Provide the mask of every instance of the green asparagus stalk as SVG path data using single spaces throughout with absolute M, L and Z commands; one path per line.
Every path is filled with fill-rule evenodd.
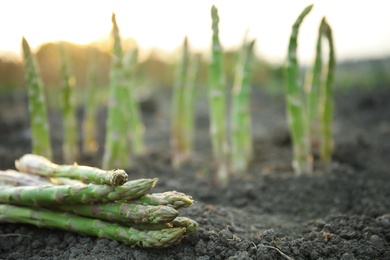
M 31 52 L 29 45 L 25 38 L 23 38 L 22 45 L 24 56 L 24 68 L 25 80 L 27 85 L 28 95 L 28 99 L 32 136 L 32 152 L 46 157 L 51 159 L 52 154 L 49 131 L 49 125 L 47 121 L 47 113 L 46 102 L 43 85 L 35 58 Z
M 144 154 L 146 150 L 144 142 L 144 135 L 145 129 L 142 121 L 138 104 L 135 93 L 135 86 L 136 82 L 135 80 L 136 70 L 138 58 L 138 49 L 134 48 L 131 52 L 127 53 L 124 57 L 124 71 L 128 85 L 127 91 L 128 93 L 128 121 L 130 137 L 129 138 L 132 151 L 135 155 L 140 155 Z
M 321 148 L 320 155 L 322 162 L 327 164 L 330 160 L 332 155 L 333 149 L 332 126 L 333 112 L 333 77 L 335 66 L 335 54 L 334 49 L 332 32 L 331 28 L 324 18 L 323 23 L 323 32 L 326 37 L 328 41 L 329 47 L 329 54 L 327 72 L 325 83 L 322 87 L 322 95 L 321 106 L 323 109 L 321 117 Z
M 77 180 L 66 178 L 58 177 L 60 178 L 47 178 L 36 175 L 20 172 L 12 170 L 7 170 L 5 171 L 0 171 L 0 185 L 17 186 L 23 186 L 46 185 L 50 185 L 54 184 L 61 185 L 87 185 L 79 180 Z
M 97 100 L 96 89 L 98 82 L 97 78 L 98 72 L 98 51 L 95 49 L 91 49 L 90 56 L 88 65 L 87 86 L 85 96 L 86 103 L 85 110 L 85 114 L 84 119 L 82 124 L 83 136 L 83 152 L 87 154 L 92 154 L 96 152 L 98 148 L 97 133 L 97 122 L 96 124 L 97 116 Z
M 71 163 L 75 162 L 79 154 L 78 147 L 77 124 L 75 103 L 73 89 L 74 89 L 75 81 L 74 77 L 71 76 L 69 62 L 69 58 L 64 44 L 61 44 L 61 50 L 60 48 L 61 58 L 61 90 L 62 88 L 61 98 L 63 121 L 63 125 L 64 135 L 62 148 L 63 152 L 64 160 L 67 163 Z
M 67 204 L 76 204 L 98 202 L 106 202 L 122 200 L 131 200 L 136 199 L 146 194 L 154 186 L 158 179 L 139 179 L 137 180 L 130 181 L 121 186 L 96 185 L 92 184 L 86 185 L 55 185 L 33 186 L 19 186 L 15 187 L 9 186 L 5 186 L 0 189 L 0 203 L 28 206 L 45 206 Z
M 212 56 L 209 68 L 209 96 L 210 118 L 210 130 L 213 153 L 217 167 L 216 181 L 220 184 L 225 185 L 229 182 L 228 161 L 229 148 L 227 140 L 226 127 L 227 129 L 226 118 L 226 87 L 224 83 L 222 53 L 222 48 L 219 39 L 219 17 L 217 8 L 213 5 L 211 9 L 212 25 L 213 34 L 212 39 Z
M 123 70 L 123 54 L 119 30 L 118 26 L 116 22 L 115 13 L 112 17 L 113 28 L 111 32 L 114 43 L 112 51 L 112 55 L 110 73 L 110 85 L 109 102 L 107 122 L 107 128 L 105 143 L 105 149 L 103 157 L 103 169 L 122 168 L 126 168 L 130 166 L 127 137 L 127 128 L 126 119 L 128 112 L 127 103 L 128 99 L 127 82 Z
M 87 217 L 96 218 L 104 220 L 120 222 L 126 222 L 140 224 L 154 224 L 167 223 L 173 221 L 178 215 L 178 211 L 169 206 L 154 206 L 146 205 L 148 206 L 123 203 L 99 203 L 87 204 L 59 205 L 55 208 L 68 212 Z
M 299 67 L 297 57 L 297 41 L 299 28 L 303 20 L 312 9 L 313 5 L 309 5 L 301 13 L 293 25 L 288 48 L 288 59 L 286 69 L 287 84 L 286 89 L 287 93 L 286 97 L 288 121 L 292 138 L 293 146 L 293 167 L 296 174 L 307 173 L 312 173 L 312 161 L 306 116 L 305 105 L 302 98 L 302 87 L 299 78 Z
M 172 223 L 173 225 L 173 227 L 179 227 L 186 228 L 186 235 L 189 235 L 196 231 L 198 228 L 198 223 L 195 221 L 189 218 L 185 217 L 178 217 L 174 219 Z
M 175 191 L 167 191 L 169 192 L 157 193 L 147 194 L 134 200 L 128 201 L 127 202 L 131 204 L 148 205 L 158 206 L 162 205 L 171 207 L 175 209 L 185 208 L 190 206 L 193 204 L 193 200 L 191 196 L 186 195 L 183 193 Z
M 40 227 L 54 228 L 78 233 L 86 235 L 96 236 L 100 238 L 106 238 L 116 240 L 134 247 L 137 246 L 145 248 L 159 248 L 171 246 L 179 243 L 186 231 L 186 228 L 173 228 L 151 231 L 142 231 L 129 227 L 125 227 L 117 224 L 106 222 L 100 220 L 87 218 L 78 216 L 72 214 L 42 209 L 34 209 L 26 207 L 22 207 L 7 205 L 0 205 L 0 222 L 23 223 L 31 224 Z
M 188 152 L 190 158 L 194 149 L 193 147 L 194 139 L 194 131 L 195 115 L 194 110 L 195 106 L 194 102 L 195 98 L 195 92 L 196 80 L 201 60 L 201 55 L 197 53 L 189 64 L 188 72 L 185 89 L 184 98 L 185 102 L 185 106 L 183 107 L 185 116 L 184 117 L 184 127 L 185 131 L 184 133 L 186 137 L 185 138 L 188 144 Z
M 312 149 L 318 148 L 319 144 L 319 139 L 318 141 L 319 133 L 319 124 L 320 126 L 319 117 L 319 109 L 321 89 L 321 83 L 322 61 L 322 32 L 323 22 L 322 20 L 320 27 L 317 41 L 316 50 L 316 55 L 314 64 L 311 75 L 308 79 L 309 82 L 306 95 L 307 97 L 307 113 L 308 121 L 309 133 L 311 144 Z
M 52 183 L 46 178 L 43 178 L 43 177 L 20 172 L 12 170 L 7 170 L 5 171 L 0 171 L 0 186 L 23 186 L 44 185 L 48 185 Z
M 250 79 L 252 68 L 252 63 L 253 47 L 255 42 L 254 40 L 249 43 L 244 39 L 239 56 L 239 60 L 236 69 L 236 73 L 234 85 L 232 90 L 233 94 L 232 102 L 231 125 L 231 146 L 232 152 L 231 156 L 232 172 L 241 173 L 245 172 L 252 158 L 253 151 L 250 112 Z
M 174 167 L 179 168 L 185 161 L 189 160 L 190 156 L 189 143 L 187 136 L 185 125 L 186 115 L 186 111 L 185 107 L 191 104 L 186 104 L 185 95 L 186 82 L 188 70 L 189 58 L 189 54 L 188 41 L 187 37 L 185 37 L 182 50 L 181 59 L 176 70 L 176 79 L 173 92 L 172 113 L 171 143 L 172 151 L 172 163 Z
M 127 173 L 123 170 L 119 169 L 110 171 L 103 170 L 93 167 L 78 165 L 76 163 L 72 165 L 60 165 L 53 163 L 44 157 L 32 154 L 26 154 L 19 159 L 15 161 L 15 166 L 19 171 L 42 176 L 47 177 L 54 177 L 56 178 L 61 177 L 80 180 L 84 182 L 89 182 L 99 184 L 105 184 L 113 186 L 119 186 L 127 182 L 128 178 Z

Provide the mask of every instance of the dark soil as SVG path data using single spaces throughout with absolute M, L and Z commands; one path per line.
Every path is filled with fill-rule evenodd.
M 210 146 L 208 134 L 208 119 L 205 99 L 201 98 L 197 111 L 196 151 L 193 161 L 180 170 L 175 170 L 170 166 L 169 147 L 169 113 L 168 94 L 155 94 L 143 107 L 147 144 L 149 151 L 148 155 L 134 160 L 134 167 L 127 170 L 131 178 L 158 177 L 159 181 L 153 192 L 176 190 L 193 196 L 196 202 L 193 206 L 182 211 L 181 215 L 190 217 L 199 223 L 200 229 L 176 246 L 162 250 L 131 248 L 116 241 L 84 236 L 68 232 L 37 227 L 21 224 L 0 223 L 0 259 L 219 259 L 390 259 L 390 88 L 379 88 L 368 92 L 353 90 L 337 94 L 336 98 L 335 135 L 335 155 L 328 171 L 317 165 L 314 176 L 295 176 L 290 167 L 291 153 L 289 136 L 286 128 L 283 97 L 265 95 L 262 91 L 256 90 L 252 102 L 255 154 L 255 158 L 247 174 L 234 180 L 226 188 L 214 186 L 209 179 L 212 169 Z M 2 99 L 0 103 L 0 169 L 14 168 L 13 161 L 31 150 L 28 118 L 25 98 Z M 51 112 L 52 139 L 55 147 L 55 161 L 61 163 L 61 120 L 58 112 Z M 101 150 L 95 157 L 80 157 L 79 164 L 100 166 Z M 103 108 L 100 112 L 100 140 L 103 144 L 105 112 Z

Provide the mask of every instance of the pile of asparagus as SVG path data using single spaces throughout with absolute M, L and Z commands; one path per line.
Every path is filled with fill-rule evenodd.
M 189 207 L 193 202 L 191 197 L 179 192 L 173 191 L 147 194 L 156 185 L 157 179 L 138 179 L 129 181 L 126 172 L 122 170 L 107 171 L 88 166 L 72 165 L 57 165 L 45 158 L 34 154 L 26 154 L 14 163 L 18 171 L 10 170 L 0 172 L 0 222 L 25 223 L 42 227 L 55 228 L 98 237 L 113 239 L 132 246 L 161 248 L 179 243 L 183 237 L 195 231 L 198 225 L 195 221 L 185 217 L 179 217 L 179 209 Z

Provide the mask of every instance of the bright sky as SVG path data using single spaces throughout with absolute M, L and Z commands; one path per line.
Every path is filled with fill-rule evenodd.
M 183 0 L 136 0 L 105 0 L 69 0 L 65 1 L 45 0 L 14 0 L 0 2 L 0 21 L 1 27 L 0 52 L 12 52 L 20 56 L 20 46 L 23 35 L 34 49 L 44 42 L 63 40 L 81 44 L 86 44 L 108 36 L 111 29 L 111 13 L 116 13 L 117 21 L 123 37 L 133 37 L 141 48 L 151 48 L 155 47 L 168 51 L 172 51 L 182 44 L 184 36 L 188 36 L 192 47 L 197 50 L 209 50 L 211 35 L 210 9 L 213 3 L 219 8 L 221 42 L 224 48 L 237 47 L 248 27 L 250 37 L 257 39 L 257 52 L 274 62 L 283 61 L 286 53 L 291 26 L 303 8 L 309 4 L 314 3 L 314 8 L 302 25 L 299 40 L 299 55 L 302 62 L 312 62 L 318 27 L 322 16 L 326 16 L 328 21 L 333 28 L 336 52 L 338 59 L 358 59 L 368 57 L 390 56 L 390 18 L 387 0 L 364 1 L 360 0 L 275 0 L 269 1 L 251 0 L 230 1 L 224 0 L 199 0 L 195 1 Z

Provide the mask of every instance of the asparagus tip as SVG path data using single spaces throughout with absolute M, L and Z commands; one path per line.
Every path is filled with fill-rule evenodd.
M 111 179 L 110 181 L 113 186 L 120 186 L 127 182 L 128 181 L 128 177 L 127 173 L 123 170 L 117 169 L 119 170 L 114 170 L 112 173 Z

